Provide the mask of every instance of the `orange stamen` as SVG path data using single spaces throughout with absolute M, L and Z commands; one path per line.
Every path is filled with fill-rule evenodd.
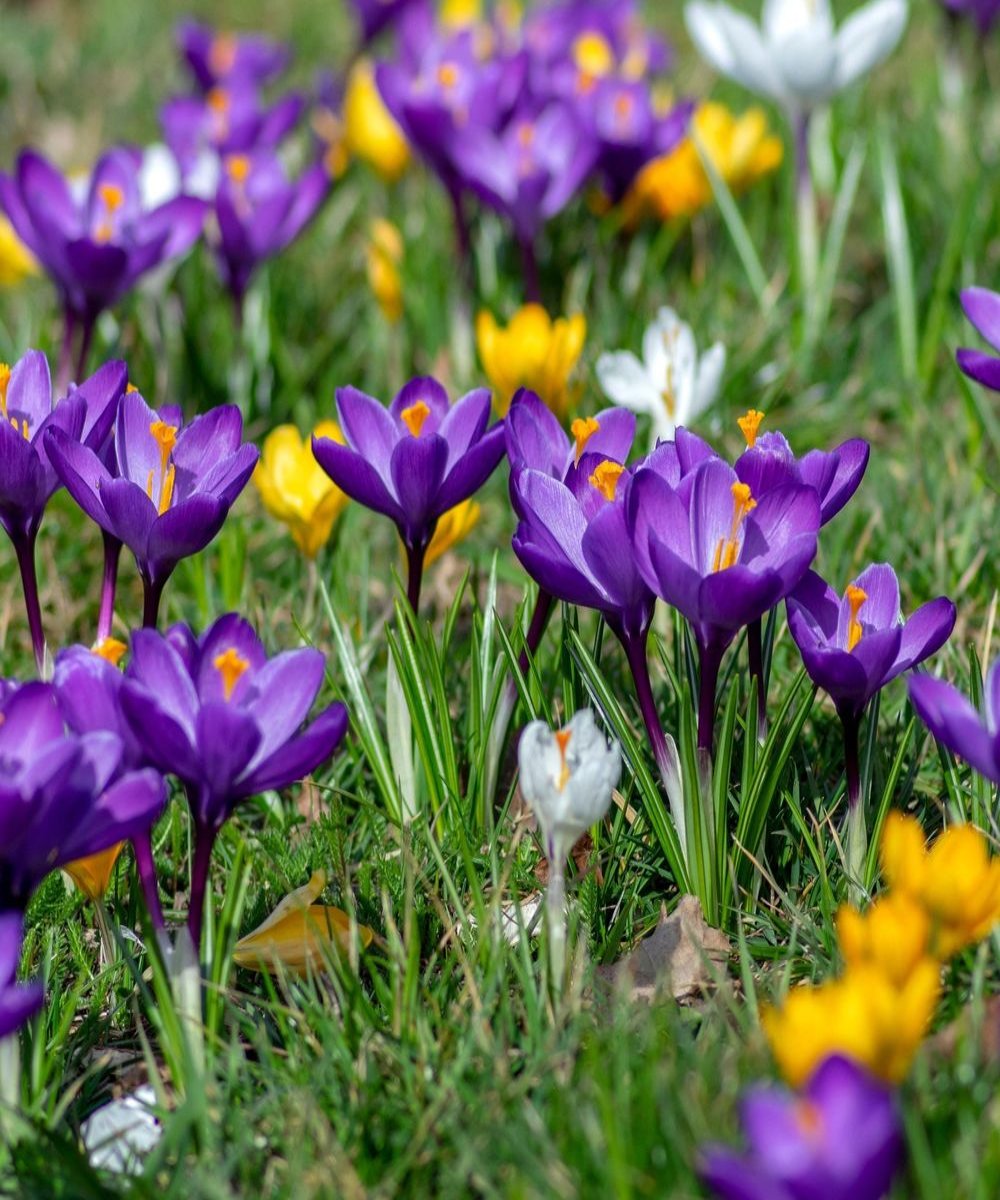
M 748 515 L 757 505 L 751 494 L 749 486 L 740 482 L 734 482 L 731 487 L 731 493 L 733 497 L 733 519 L 729 536 L 719 540 L 715 552 L 712 571 L 717 572 L 727 569 L 735 565 L 739 554 L 740 546 L 738 539 L 739 530 Z
M 102 183 L 98 188 L 98 192 L 100 196 L 101 200 L 108 212 L 112 214 L 118 210 L 124 203 L 125 196 L 122 188 L 115 184 L 111 183 Z
M 228 111 L 230 103 L 230 98 L 228 93 L 224 88 L 216 87 L 210 90 L 206 97 L 206 103 L 211 110 L 218 115 L 223 115 Z
M 160 467 L 160 489 L 157 504 L 158 512 L 161 516 L 169 509 L 175 480 L 175 467 L 168 461 L 177 439 L 178 427 L 172 426 L 162 421 L 157 420 L 150 425 L 150 433 L 159 446 L 161 458 Z M 148 497 L 153 500 L 153 481 L 154 473 L 150 470 L 146 489 Z
M 11 374 L 11 370 L 10 365 L 4 362 L 0 362 L 0 410 L 4 419 L 7 419 L 7 395 Z
M 448 89 L 455 87 L 459 79 L 459 69 L 454 63 L 446 62 L 439 65 L 437 72 L 437 77 L 440 84 L 444 87 Z
M 860 609 L 869 597 L 862 589 L 851 583 L 846 590 L 846 596 L 850 609 L 850 616 L 847 633 L 847 652 L 853 651 L 863 637 L 863 630 L 858 616 Z
M 592 416 L 584 419 L 576 418 L 571 425 L 571 432 L 576 441 L 575 463 L 578 464 L 586 446 L 592 436 L 599 431 L 600 426 L 598 421 Z
M 759 428 L 765 416 L 763 412 L 750 408 L 745 415 L 736 421 L 745 438 L 748 448 L 754 448 Z
M 619 480 L 625 470 L 623 466 L 608 460 L 599 464 L 589 478 L 588 482 L 610 502 L 614 501 Z
M 229 701 L 237 683 L 250 666 L 250 662 L 239 654 L 232 646 L 212 659 L 212 665 L 219 673 L 222 678 L 224 694 L 224 700 Z
M 555 732 L 555 737 L 560 753 L 561 767 L 560 774 L 557 784 L 557 790 L 563 791 L 569 779 L 570 771 L 566 759 L 567 750 L 572 734 L 568 728 Z
M 248 178 L 251 171 L 252 164 L 249 156 L 241 154 L 234 154 L 227 157 L 225 161 L 225 170 L 230 179 L 237 185 L 243 185 Z
M 418 401 L 403 410 L 400 415 L 412 436 L 419 437 L 425 422 L 431 411 L 428 405 L 422 401 Z
M 112 637 L 106 637 L 92 647 L 92 653 L 110 663 L 114 666 L 118 665 L 127 650 L 126 643 Z
M 225 76 L 231 71 L 235 63 L 238 47 L 237 39 L 231 34 L 221 33 L 214 38 L 209 51 L 209 65 L 212 72 L 216 77 Z

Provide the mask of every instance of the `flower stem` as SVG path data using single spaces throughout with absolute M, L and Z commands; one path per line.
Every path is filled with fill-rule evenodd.
M 21 577 L 28 622 L 37 670 L 40 677 L 44 677 L 45 661 L 45 641 L 39 601 L 35 557 L 36 532 L 15 539 L 15 549 Z
M 147 909 L 152 925 L 159 937 L 165 932 L 165 921 L 158 893 L 158 887 L 152 848 L 151 834 L 148 830 L 133 837 L 132 844 L 140 884 Z
M 77 319 L 67 307 L 64 311 L 64 325 L 56 376 L 56 398 L 62 398 L 68 390 L 73 359 L 72 351 Z
M 82 332 L 78 356 L 76 363 L 76 382 L 80 383 L 85 377 L 86 366 L 89 356 L 95 323 L 93 318 L 87 318 L 82 323 Z
M 541 304 L 541 292 L 537 259 L 533 242 L 529 237 L 523 237 L 518 239 L 521 258 L 524 291 L 527 301 Z
M 864 876 L 868 844 L 866 814 L 861 792 L 859 736 L 860 732 L 860 715 L 847 708 L 837 711 L 842 724 L 848 809 L 846 823 L 846 871 L 849 883 L 849 900 L 857 905 L 864 899 Z
M 819 270 L 819 239 L 815 195 L 809 157 L 810 114 L 802 111 L 794 119 L 796 184 L 796 201 L 799 256 L 800 286 L 807 326 L 811 332 L 812 312 Z
M 723 649 L 717 642 L 711 641 L 699 644 L 700 676 L 698 722 L 698 749 L 710 760 L 713 754 L 714 738 L 714 723 L 717 683 Z
M 767 685 L 764 673 L 762 639 L 762 619 L 759 618 L 749 624 L 747 630 L 749 667 L 752 681 L 755 685 L 757 694 L 757 740 L 762 744 L 766 741 L 768 732 L 767 707 Z
M 143 576 L 143 628 L 156 628 L 163 589 L 166 581 L 162 580 L 155 583 Z
M 859 743 L 860 727 L 860 718 L 853 712 L 845 708 L 838 713 L 842 724 L 845 764 L 846 784 L 849 808 L 859 807 L 861 800 L 860 757 Z
M 0 1145 L 12 1146 L 20 1137 L 21 1087 L 21 1061 L 19 1032 L 15 1032 L 0 1040 Z
M 111 635 L 113 619 L 119 561 L 123 542 L 104 531 L 103 535 L 104 555 L 104 563 L 96 641 L 99 644 Z
M 549 876 L 545 899 L 549 949 L 549 960 L 551 981 L 556 996 L 561 996 L 564 984 L 566 943 L 565 882 L 565 865 L 562 854 L 555 849 L 550 838 L 547 848 L 548 856 Z
M 211 856 L 217 831 L 210 826 L 197 824 L 195 828 L 194 854 L 191 868 L 189 908 L 187 926 L 192 941 L 196 949 L 200 944 L 203 919 L 205 896 L 207 889 Z
M 452 208 L 456 248 L 459 261 L 459 276 L 464 289 L 471 294 L 474 282 L 473 275 L 470 232 L 463 205 L 461 187 L 456 183 L 448 185 L 448 193 Z
M 426 542 L 416 546 L 407 545 L 406 552 L 408 571 L 407 594 L 410 605 L 415 616 L 418 612 L 426 546 Z

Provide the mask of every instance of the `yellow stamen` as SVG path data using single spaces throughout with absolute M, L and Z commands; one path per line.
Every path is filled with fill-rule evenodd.
M 563 791 L 570 776 L 570 771 L 566 759 L 566 753 L 572 735 L 569 728 L 555 732 L 555 737 L 560 753 L 561 767 L 560 774 L 557 784 L 557 791 Z
M 613 105 L 615 118 L 620 123 L 625 121 L 630 117 L 633 107 L 633 100 L 630 94 L 625 93 L 617 95 Z
M 576 418 L 571 425 L 571 432 L 576 441 L 575 463 L 578 464 L 586 446 L 593 435 L 599 431 L 600 426 L 598 421 L 592 417 L 584 418 Z
M 588 482 L 606 498 L 609 502 L 614 501 L 619 480 L 625 469 L 622 465 L 606 460 L 598 465 L 595 470 L 590 476 Z
M 227 157 L 225 161 L 225 170 L 230 179 L 237 185 L 243 185 L 248 178 L 251 171 L 251 160 L 248 155 L 234 154 Z
M 822 1115 L 815 1104 L 808 1101 L 797 1101 L 794 1107 L 794 1120 L 801 1132 L 808 1137 L 815 1138 L 821 1133 L 823 1125 Z
M 459 77 L 459 69 L 454 63 L 446 62 L 438 66 L 437 77 L 440 84 L 447 89 L 451 89 L 458 83 Z
M 126 394 L 138 392 L 137 386 L 130 382 L 126 387 Z
M 114 665 L 118 665 L 127 650 L 126 643 L 110 636 L 103 639 L 92 647 L 92 653 Z
M 235 63 L 238 47 L 237 39 L 232 34 L 220 33 L 213 40 L 209 52 L 209 65 L 212 72 L 216 77 L 228 75 Z
M 228 93 L 224 88 L 216 87 L 210 90 L 206 97 L 206 102 L 209 108 L 218 115 L 224 114 L 229 110 L 230 98 Z
M 428 405 L 422 401 L 418 401 L 403 410 L 400 415 L 412 436 L 419 437 L 425 422 L 431 411 Z
M 715 552 L 712 571 L 717 572 L 727 569 L 735 565 L 739 554 L 740 546 L 738 539 L 739 530 L 747 516 L 757 505 L 751 494 L 749 486 L 740 482 L 734 482 L 731 487 L 731 493 L 733 497 L 733 519 L 729 536 L 719 540 Z
M 10 365 L 4 362 L 0 362 L 0 411 L 5 420 L 7 417 L 7 395 L 11 374 L 11 370 Z
M 759 428 L 765 416 L 763 412 L 750 408 L 743 417 L 738 418 L 737 422 L 745 438 L 748 448 L 754 448 Z
M 229 647 L 223 652 L 215 656 L 212 662 L 213 667 L 217 670 L 222 678 L 225 700 L 229 701 L 237 683 L 250 666 L 250 662 L 239 654 L 233 647 Z
M 527 148 L 533 144 L 535 139 L 535 127 L 531 122 L 525 121 L 520 124 L 517 131 L 518 142 L 522 147 Z
M 852 584 L 845 590 L 850 609 L 850 616 L 847 633 L 847 652 L 853 651 L 862 638 L 863 632 L 861 624 L 858 618 L 859 610 L 869 597 L 862 589 Z
M 23 437 L 26 441 L 30 441 L 30 430 L 27 418 L 22 418 L 21 431 Z M 16 421 L 13 421 L 14 425 L 16 429 Z
M 593 91 L 597 84 L 597 78 L 593 75 L 584 71 L 580 71 L 577 76 L 576 83 L 576 89 L 579 95 L 587 95 Z
M 177 439 L 178 427 L 172 426 L 162 421 L 157 420 L 150 425 L 150 432 L 160 448 L 160 489 L 157 504 L 158 512 L 161 516 L 169 509 L 175 480 L 175 467 L 168 461 Z M 153 500 L 153 482 L 154 472 L 150 470 L 146 489 L 148 497 Z
M 121 187 L 112 183 L 101 183 L 98 188 L 98 192 L 106 210 L 111 214 L 117 211 L 124 203 L 125 196 Z

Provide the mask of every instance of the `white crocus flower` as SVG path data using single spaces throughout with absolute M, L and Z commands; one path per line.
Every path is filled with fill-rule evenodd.
M 552 975 L 557 987 L 561 986 L 565 956 L 565 863 L 577 839 L 606 814 L 621 773 L 621 753 L 617 741 L 609 743 L 596 725 L 593 713 L 588 708 L 577 713 L 565 728 L 554 732 L 542 721 L 531 722 L 522 733 L 518 749 L 521 794 L 533 810 L 543 837 L 550 870 L 546 896 Z
M 901 38 L 908 15 L 908 0 L 873 0 L 859 8 L 836 29 L 828 0 L 765 0 L 760 25 L 719 0 L 690 0 L 685 9 L 686 25 L 699 52 L 714 68 L 756 93 L 780 103 L 793 114 L 808 113 L 865 75 L 892 52 Z
M 713 403 L 718 393 L 726 357 L 725 347 L 718 342 L 699 358 L 692 328 L 680 319 L 673 309 L 664 307 L 644 333 L 642 361 L 629 351 L 606 353 L 599 358 L 596 368 L 601 387 L 613 403 L 650 416 L 652 423 L 652 445 L 661 440 L 672 440 L 677 426 L 688 426 Z

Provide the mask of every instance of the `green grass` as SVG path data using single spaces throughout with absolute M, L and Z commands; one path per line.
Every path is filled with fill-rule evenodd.
M 500 477 L 486 488 L 482 522 L 458 552 L 431 569 L 416 631 L 396 608 L 397 549 L 386 522 L 353 506 L 318 568 L 329 595 L 307 606 L 307 569 L 249 492 L 214 545 L 180 570 L 166 593 L 165 617 L 202 627 L 223 610 L 240 606 L 274 650 L 307 639 L 328 653 L 329 695 L 347 699 L 355 726 L 339 757 L 317 777 L 319 815 L 305 819 L 299 793 L 246 806 L 220 839 L 213 875 L 217 949 L 251 928 L 317 866 L 329 871 L 327 898 L 379 934 L 356 968 L 336 963 L 329 978 L 293 984 L 229 969 L 227 954 L 213 952 L 206 1015 L 211 1060 L 205 1078 L 165 1079 L 173 1104 L 162 1144 L 132 1183 L 93 1175 L 76 1146 L 79 1123 L 100 1101 L 144 1078 L 144 1053 L 162 1067 L 170 1012 L 123 963 L 98 970 L 93 913 L 54 876 L 32 904 L 25 968 L 46 971 L 49 999 L 25 1052 L 24 1101 L 32 1124 L 0 1183 L 16 1196 L 697 1197 L 697 1145 L 736 1134 L 736 1099 L 747 1082 L 774 1074 L 754 1008 L 798 979 L 824 977 L 837 967 L 831 917 L 847 888 L 838 848 L 843 776 L 834 710 L 818 697 L 768 791 L 761 878 L 732 846 L 738 900 L 719 911 L 735 940 L 728 982 L 695 1009 L 592 996 L 590 966 L 618 959 L 677 898 L 656 810 L 658 794 L 621 652 L 586 613 L 553 622 L 520 710 L 556 719 L 597 695 L 619 719 L 630 765 L 621 788 L 637 819 L 616 811 L 596 836 L 596 869 L 571 884 L 578 976 L 562 1002 L 552 1002 L 537 942 L 503 943 L 499 903 L 537 888 L 538 845 L 507 820 L 514 760 L 502 762 L 499 810 L 482 791 L 491 680 L 517 648 L 527 581 L 508 547 L 513 521 Z M 952 364 L 953 348 L 974 338 L 956 303 L 960 286 L 997 284 L 995 150 L 997 47 L 963 46 L 969 78 L 964 114 L 944 111 L 939 96 L 937 6 L 916 2 L 903 53 L 833 108 L 829 147 L 839 175 L 856 172 L 856 188 L 822 196 L 823 226 L 840 229 L 825 275 L 824 322 L 809 346 L 795 283 L 790 170 L 736 201 L 773 301 L 763 308 L 717 209 L 667 233 L 648 227 L 626 239 L 582 205 L 557 221 L 543 252 L 543 287 L 550 307 L 587 313 L 583 410 L 602 406 L 592 366 L 601 350 L 633 346 L 659 304 L 672 303 L 706 344 L 720 338 L 730 349 L 723 394 L 705 430 L 736 451 L 736 415 L 759 406 L 799 451 L 865 435 L 874 449 L 861 493 L 823 534 L 818 569 L 840 585 L 869 561 L 890 560 L 900 572 L 906 610 L 943 591 L 959 604 L 959 626 L 935 665 L 965 687 L 991 642 L 998 573 L 993 547 L 1000 427 L 993 397 L 967 385 Z M 95 357 L 122 354 L 147 397 L 204 410 L 242 389 L 254 438 L 285 419 L 305 426 L 333 411 L 333 388 L 349 382 L 387 398 L 407 376 L 434 370 L 455 394 L 481 381 L 455 293 L 444 203 L 419 170 L 392 191 L 355 166 L 314 228 L 261 280 L 259 314 L 240 340 L 204 252 L 183 263 L 169 292 L 139 295 L 100 326 Z M 0 163 L 29 141 L 82 166 L 109 140 L 155 137 L 155 106 L 181 81 L 169 41 L 173 19 L 188 9 L 293 39 L 300 83 L 345 52 L 343 15 L 316 0 L 153 6 L 94 0 L 89 5 L 6 6 L 2 19 Z M 940 1024 L 964 1014 L 970 1030 L 954 1054 L 923 1053 L 902 1093 L 911 1164 L 894 1196 L 988 1200 L 1000 1184 L 999 1065 L 981 1053 L 975 1033 L 1000 972 L 996 941 L 960 958 L 949 974 Z M 950 810 L 996 834 L 995 797 L 962 766 L 943 759 L 910 714 L 900 682 L 884 694 L 868 765 L 873 803 L 913 809 L 931 832 Z M 44 616 L 52 645 L 93 638 L 100 539 L 63 495 L 54 500 L 40 539 Z M 392 216 L 406 235 L 406 318 L 387 330 L 364 283 L 365 223 L 374 212 Z M 386 674 L 390 643 L 412 709 L 420 819 L 400 830 L 385 737 Z M 0 295 L 0 357 L 58 345 L 58 320 L 47 283 Z M 505 316 L 520 301 L 515 260 L 490 217 L 475 232 L 483 303 Z M 186 911 L 188 832 L 179 802 L 157 831 L 157 854 L 169 919 Z M 0 637 L 5 675 L 31 672 L 13 555 L 0 559 Z M 651 656 L 661 712 L 676 733 L 685 657 L 669 619 Z M 743 725 L 749 692 L 739 656 L 719 708 L 731 701 L 735 748 L 723 791 L 737 810 L 746 802 Z M 664 20 L 680 48 L 678 87 L 746 107 L 746 96 L 703 71 L 673 10 Z M 782 622 L 777 632 L 769 707 L 774 718 L 794 688 L 798 661 Z M 143 933 L 143 919 L 123 862 L 108 901 L 115 923 Z M 139 619 L 140 590 L 127 566 L 117 609 L 127 623 Z

